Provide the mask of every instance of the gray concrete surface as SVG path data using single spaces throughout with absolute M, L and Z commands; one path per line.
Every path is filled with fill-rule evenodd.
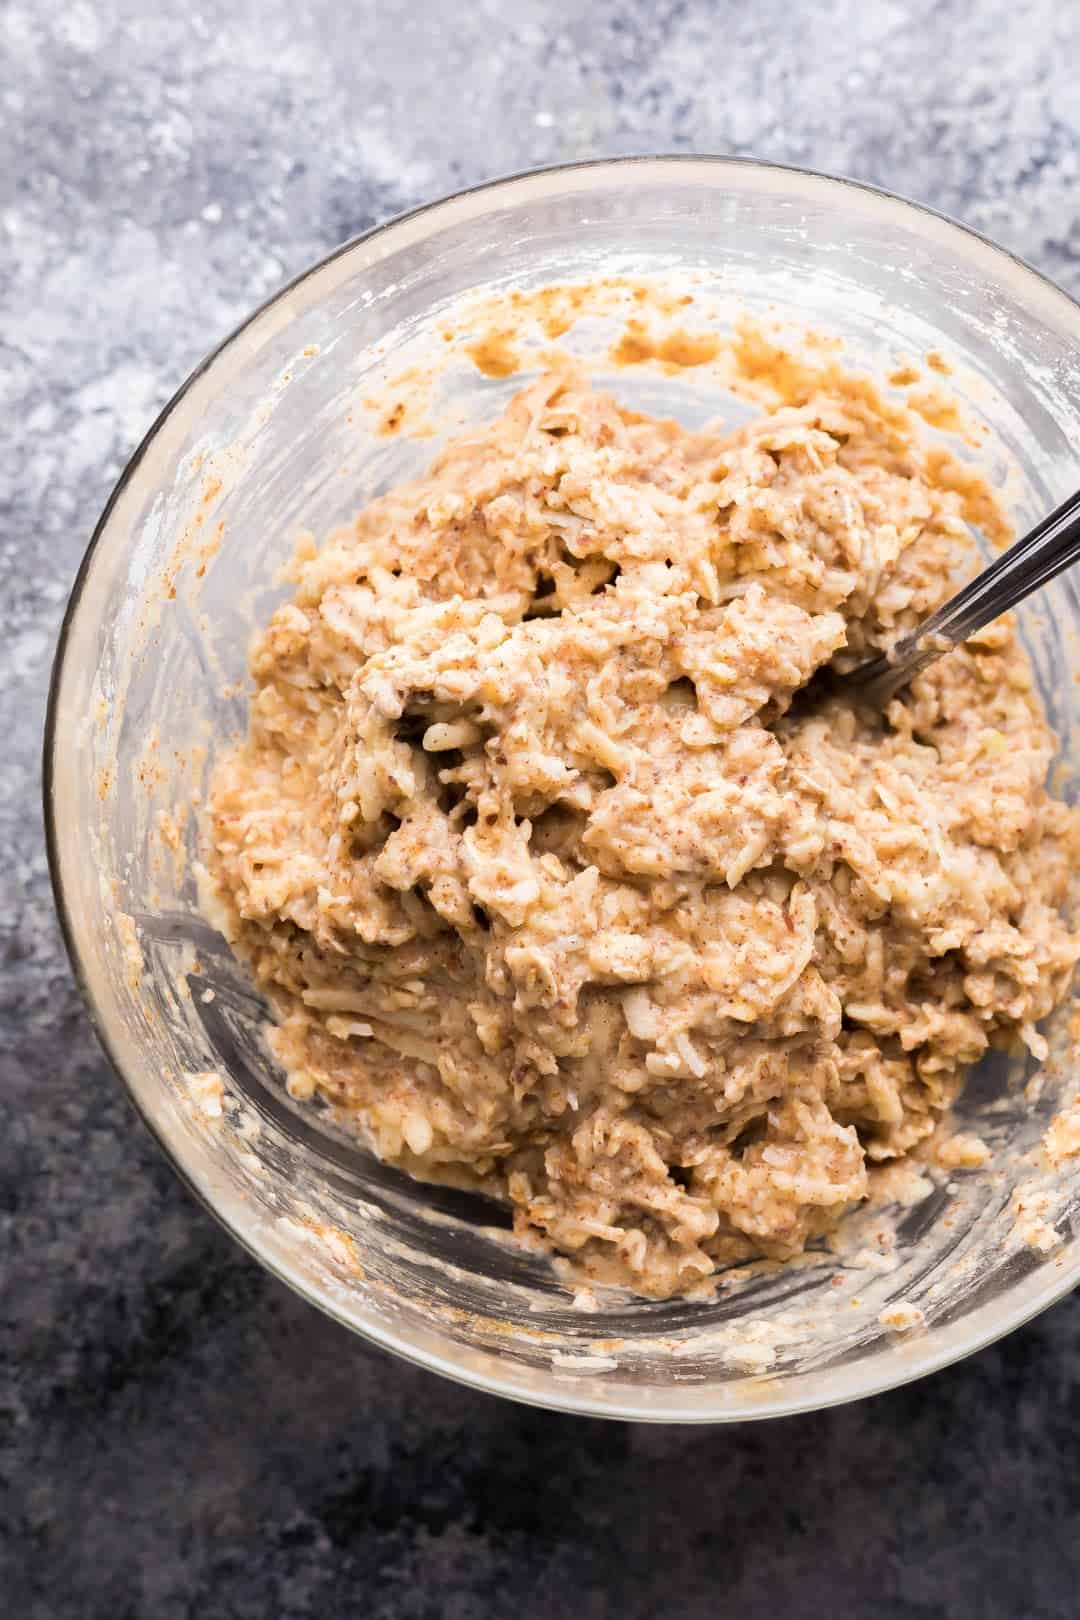
M 864 4 L 682 0 L 486 0 L 467 8 L 426 0 L 197 0 L 193 9 L 119 0 L 0 4 L 0 605 L 0 1224 L 0 1610 L 14 1620 L 278 1620 L 652 1617 L 874 1615 L 881 1620 L 1040 1620 L 1075 1615 L 1080 1519 L 1080 1307 L 1072 1300 L 961 1367 L 858 1407 L 741 1430 L 698 1432 L 584 1424 L 470 1395 L 361 1346 L 261 1273 L 187 1196 L 131 1114 L 92 1039 L 54 927 L 38 809 L 38 756 L 48 666 L 66 593 L 107 491 L 154 414 L 200 356 L 279 282 L 373 220 L 471 181 L 544 161 L 653 149 L 736 151 L 845 171 L 924 199 L 989 231 L 1080 294 L 1080 9 L 1061 0 L 865 0 Z

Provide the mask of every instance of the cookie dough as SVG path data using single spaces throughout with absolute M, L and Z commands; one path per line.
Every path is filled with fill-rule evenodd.
M 836 703 L 790 710 L 791 698 L 823 664 L 853 662 L 888 646 L 949 594 L 955 570 L 975 566 L 965 512 L 974 496 L 1000 522 L 992 495 L 924 446 L 914 419 L 840 371 L 816 398 L 766 413 L 734 433 L 693 432 L 633 413 L 565 367 L 529 385 L 491 427 L 451 444 L 424 477 L 377 500 L 321 549 L 303 540 L 291 571 L 296 593 L 254 641 L 249 738 L 219 763 L 204 824 L 207 903 L 277 1011 L 269 1039 L 297 1098 L 320 1093 L 381 1155 L 420 1177 L 476 1185 L 510 1200 L 519 1233 L 574 1258 L 578 1273 L 659 1297 L 687 1291 L 735 1260 L 792 1257 L 868 1195 L 874 1167 L 905 1156 L 934 1131 L 989 1043 L 1043 1043 L 1034 1026 L 1064 995 L 1080 943 L 1062 918 L 1074 849 L 1071 815 L 1043 787 L 1055 746 L 1012 624 L 1002 621 L 925 673 L 881 720 Z

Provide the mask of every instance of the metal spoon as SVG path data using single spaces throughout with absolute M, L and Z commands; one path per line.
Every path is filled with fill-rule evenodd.
M 1080 558 L 1080 490 L 975 577 L 915 630 L 900 640 L 890 651 L 835 679 L 831 689 L 859 705 L 883 709 L 900 689 L 945 653 L 1046 584 Z

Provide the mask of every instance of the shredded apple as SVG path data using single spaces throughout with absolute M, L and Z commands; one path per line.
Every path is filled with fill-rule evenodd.
M 295 594 L 254 641 L 249 738 L 218 765 L 203 831 L 206 903 L 276 1009 L 269 1040 L 298 1098 L 320 1093 L 383 1155 L 419 1177 L 475 1185 L 511 1201 L 518 1230 L 575 1259 L 579 1272 L 659 1297 L 683 1292 L 735 1260 L 792 1257 L 868 1195 L 872 1168 L 903 1157 L 935 1129 L 989 1043 L 1044 1044 L 1034 1025 L 1063 997 L 1080 944 L 1061 917 L 1075 847 L 1070 813 L 1044 789 L 1054 743 L 1012 624 L 1000 622 L 926 672 L 879 718 L 833 702 L 789 708 L 814 671 L 885 650 L 948 595 L 956 570 L 975 563 L 963 491 L 950 487 L 911 416 L 835 366 L 817 396 L 767 412 L 734 433 L 694 432 L 626 410 L 569 365 L 540 376 L 491 427 L 450 444 L 425 476 L 378 499 L 322 547 L 301 545 L 293 569 Z M 981 508 L 1004 521 L 987 486 Z

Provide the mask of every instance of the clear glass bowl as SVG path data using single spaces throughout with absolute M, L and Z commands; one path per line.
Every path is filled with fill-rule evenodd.
M 448 421 L 491 418 L 522 377 L 485 378 L 453 344 L 425 408 L 443 424 L 428 440 L 386 435 L 370 402 L 438 346 L 447 311 L 467 293 L 619 275 L 691 274 L 721 321 L 732 300 L 840 334 L 851 356 L 885 372 L 899 359 L 939 348 L 957 365 L 953 385 L 990 428 L 1019 523 L 1035 519 L 1075 486 L 1080 442 L 1080 309 L 1053 285 L 997 247 L 931 212 L 868 188 L 789 169 L 730 160 L 662 158 L 604 162 L 541 172 L 480 188 L 398 219 L 340 250 L 278 294 L 203 363 L 164 412 L 128 466 L 100 521 L 71 597 L 54 674 L 46 743 L 48 825 L 53 876 L 69 947 L 99 1033 L 138 1108 L 181 1174 L 242 1244 L 305 1297 L 369 1339 L 474 1386 L 569 1411 L 665 1421 L 745 1419 L 826 1405 L 893 1386 L 976 1349 L 1058 1298 L 1080 1275 L 1080 1248 L 1073 1235 L 1080 1175 L 1040 1180 L 1038 1140 L 1071 1080 L 1065 1008 L 1039 1098 L 1023 1096 L 1023 1077 L 1000 1057 L 979 1067 L 961 1110 L 995 1149 L 992 1170 L 927 1180 L 907 1207 L 858 1219 L 842 1249 L 810 1265 L 754 1276 L 705 1303 L 600 1298 L 596 1312 L 576 1309 L 545 1261 L 509 1246 L 494 1205 L 412 1183 L 285 1098 L 260 1040 L 261 1007 L 222 943 L 198 915 L 192 867 L 196 817 L 175 814 L 203 786 L 216 749 L 243 726 L 247 637 L 283 592 L 268 583 L 303 527 L 320 536 L 432 454 Z M 1067 764 L 1077 758 L 1077 595 L 1067 579 L 1022 618 Z M 654 368 L 619 375 L 630 400 L 699 420 L 724 408 L 701 371 L 668 377 Z M 1037 1190 L 1059 1241 L 1045 1254 L 1019 1239 L 1008 1203 L 1017 1186 Z M 898 1237 L 895 1269 L 864 1265 L 867 1225 L 890 1220 Z M 923 1312 L 923 1326 L 901 1334 L 880 1320 L 899 1302 Z M 584 321 L 564 341 L 607 341 Z

